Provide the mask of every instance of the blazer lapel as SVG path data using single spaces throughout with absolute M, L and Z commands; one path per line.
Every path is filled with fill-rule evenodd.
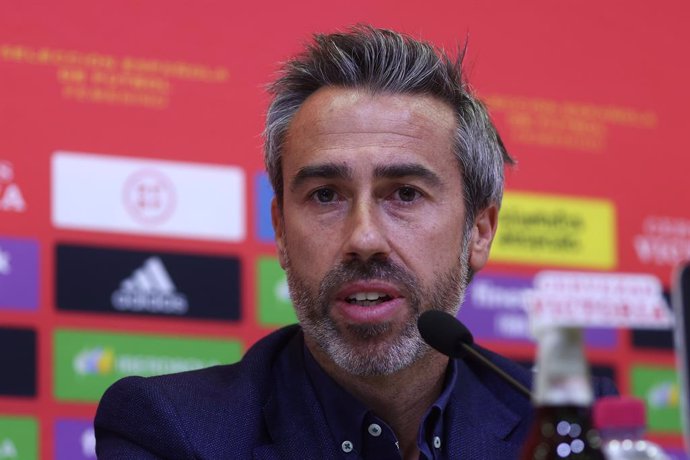
M 265 422 L 270 440 L 267 444 L 257 446 L 254 450 L 254 459 L 262 460 L 301 458 L 335 459 L 338 452 L 319 403 L 304 369 L 301 333 L 298 339 L 292 340 L 286 351 L 275 363 L 272 378 L 273 391 L 263 409 Z
M 469 367 L 465 361 L 459 360 L 456 387 L 449 405 L 447 446 L 448 452 L 460 452 L 460 459 L 508 459 L 516 457 L 522 442 L 523 432 L 531 421 L 525 420 L 521 413 L 529 413 L 530 400 L 510 388 L 496 377 L 479 367 Z M 525 409 L 519 410 L 506 404 L 505 398 L 511 398 Z

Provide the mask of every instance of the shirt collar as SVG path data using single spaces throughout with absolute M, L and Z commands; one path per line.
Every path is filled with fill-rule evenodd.
M 330 377 L 321 367 L 305 345 L 304 350 L 306 372 L 312 384 L 332 434 L 337 443 L 348 441 L 352 442 L 356 450 L 360 450 L 362 443 L 362 428 L 366 416 L 369 411 L 362 402 L 349 393 Z
M 381 421 L 360 401 L 343 388 L 322 369 L 304 344 L 305 369 L 319 401 L 334 439 L 338 444 L 349 440 L 353 445 L 355 450 L 359 451 L 364 445 L 364 436 L 372 421 L 379 422 L 384 431 L 383 437 L 390 436 L 392 445 L 396 441 L 390 429 Z M 448 365 L 441 394 L 424 415 L 418 434 L 417 441 L 422 456 L 431 459 L 440 458 L 439 453 L 443 448 L 445 434 L 444 415 L 451 399 L 456 383 L 458 371 L 455 360 L 451 359 Z
M 450 358 L 445 377 L 441 394 L 424 415 L 422 423 L 418 432 L 417 443 L 422 455 L 429 459 L 446 458 L 443 452 L 446 452 L 444 448 L 447 431 L 445 428 L 445 415 L 456 386 L 457 377 L 458 371 L 456 361 Z

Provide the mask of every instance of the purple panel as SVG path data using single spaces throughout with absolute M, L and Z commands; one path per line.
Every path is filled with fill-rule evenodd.
M 95 440 L 92 421 L 89 419 L 61 419 L 56 422 L 55 429 L 55 460 L 84 460 L 96 458 L 95 447 Z
M 527 291 L 532 288 L 533 283 L 531 278 L 478 274 L 470 284 L 467 290 L 465 300 L 459 312 L 458 317 L 470 330 L 476 339 L 499 340 L 508 340 L 520 342 L 526 342 L 531 341 L 524 305 L 525 305 L 524 297 Z
M 0 238 L 0 309 L 36 310 L 38 306 L 38 244 L 35 240 L 12 238 Z
M 533 288 L 533 279 L 529 277 L 510 276 L 486 274 L 478 274 L 471 283 L 467 289 L 465 301 L 459 312 L 458 317 L 472 332 L 476 339 L 493 340 L 503 340 L 524 343 L 533 342 L 529 329 L 528 320 L 526 312 L 526 293 Z M 585 343 L 590 346 L 607 348 L 617 346 L 617 331 L 610 329 L 591 329 L 585 331 Z
M 687 454 L 681 450 L 666 450 L 665 448 L 665 450 L 669 457 L 673 460 L 688 460 L 689 458 Z
M 617 332 L 615 329 L 599 328 L 592 328 L 584 331 L 584 338 L 586 345 L 602 348 L 611 348 L 617 346 Z

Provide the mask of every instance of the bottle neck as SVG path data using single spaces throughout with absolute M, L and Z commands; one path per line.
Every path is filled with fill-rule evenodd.
M 593 396 L 587 363 L 584 354 L 580 330 L 572 328 L 554 327 L 540 331 L 537 359 L 537 373 L 535 385 L 534 401 L 537 406 L 556 406 L 561 405 L 590 406 L 593 401 Z

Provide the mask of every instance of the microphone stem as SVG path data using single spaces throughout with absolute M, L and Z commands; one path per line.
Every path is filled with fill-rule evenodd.
M 498 367 L 482 355 L 469 345 L 465 343 L 462 344 L 463 349 L 467 352 L 475 359 L 481 361 L 485 365 L 491 368 L 495 372 L 500 375 L 503 379 L 509 383 L 516 389 L 523 393 L 526 396 L 531 399 L 531 391 L 526 388 L 526 387 L 511 376 Z

